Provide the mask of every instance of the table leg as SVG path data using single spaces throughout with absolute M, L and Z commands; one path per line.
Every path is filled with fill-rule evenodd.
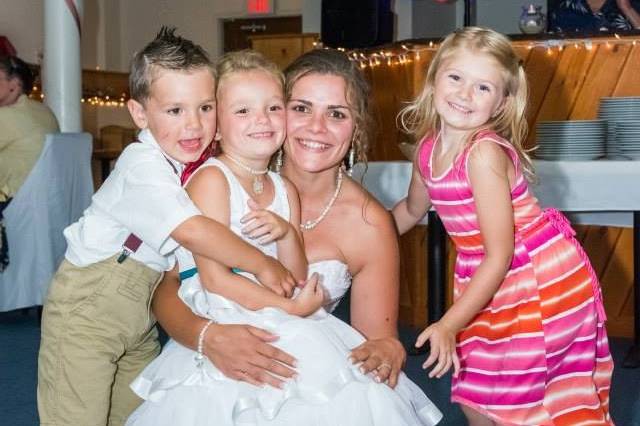
M 636 368 L 640 367 L 640 211 L 633 211 L 633 234 L 634 282 L 634 340 L 633 345 L 630 349 L 623 363 L 623 367 L 630 368 Z
M 447 244 L 447 234 L 441 221 L 435 212 L 431 211 L 428 214 L 428 233 L 427 237 L 428 255 L 428 280 L 427 284 L 428 304 L 428 324 L 436 322 L 444 315 L 446 299 L 446 287 L 447 281 L 446 272 L 447 254 L 446 256 Z
M 428 325 L 437 321 L 444 315 L 446 300 L 446 264 L 447 234 L 441 221 L 435 212 L 429 211 L 428 216 L 427 245 L 427 252 L 428 273 L 426 285 L 427 289 L 427 315 Z M 422 347 L 416 348 L 411 344 L 406 347 L 407 353 L 413 356 L 422 356 L 430 352 L 430 346 L 428 340 Z
M 101 168 L 102 182 L 104 182 L 107 178 L 110 173 L 111 160 L 102 158 L 100 162 L 101 162 Z

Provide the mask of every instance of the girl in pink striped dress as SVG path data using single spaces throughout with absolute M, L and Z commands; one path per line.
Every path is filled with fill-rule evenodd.
M 453 366 L 452 400 L 460 404 L 471 425 L 613 425 L 609 410 L 609 393 L 613 364 L 604 327 L 605 316 L 598 280 L 568 221 L 555 209 L 542 210 L 527 186 L 532 174 L 531 161 L 521 146 L 526 133 L 525 109 L 527 98 L 527 83 L 522 65 L 506 37 L 488 29 L 468 27 L 446 37 L 431 63 L 421 95 L 401 113 L 404 128 L 421 140 L 416 153 L 414 171 L 407 198 L 394 207 L 393 213 L 401 234 L 418 222 L 433 204 L 456 246 L 457 254 L 454 276 L 454 303 L 441 320 L 424 329 L 416 343 L 418 347 L 430 341 L 431 351 L 423 367 L 433 366 L 429 377 L 440 377 Z

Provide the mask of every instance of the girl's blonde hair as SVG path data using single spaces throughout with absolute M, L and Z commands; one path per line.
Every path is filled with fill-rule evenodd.
M 219 94 L 220 88 L 225 79 L 230 75 L 237 72 L 263 71 L 270 75 L 284 88 L 284 76 L 276 64 L 268 59 L 260 53 L 252 50 L 247 49 L 245 50 L 235 51 L 227 53 L 218 59 L 216 63 L 216 72 L 217 76 L 216 85 L 216 98 Z
M 527 123 L 525 113 L 528 100 L 528 85 L 522 62 L 512 47 L 511 43 L 507 37 L 491 29 L 478 27 L 465 27 L 454 32 L 445 38 L 430 64 L 422 91 L 418 97 L 400 112 L 399 117 L 401 127 L 418 141 L 436 134 L 441 126 L 440 118 L 435 108 L 433 94 L 437 74 L 443 63 L 463 49 L 490 56 L 500 65 L 505 85 L 505 102 L 499 113 L 475 131 L 470 137 L 469 142 L 481 131 L 492 130 L 510 142 L 519 157 L 526 179 L 533 180 L 533 164 L 523 146 L 527 132 Z

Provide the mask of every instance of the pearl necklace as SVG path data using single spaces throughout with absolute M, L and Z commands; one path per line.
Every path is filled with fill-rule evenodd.
M 309 220 L 305 222 L 300 224 L 301 230 L 306 231 L 310 230 L 316 227 L 326 216 L 334 204 L 340 192 L 343 179 L 343 175 L 342 168 L 338 168 L 338 174 L 336 180 L 336 188 L 331 198 L 328 203 L 324 208 L 319 216 L 313 221 Z
M 268 168 L 261 170 L 257 170 L 250 167 L 238 160 L 233 157 L 227 153 L 223 154 L 235 164 L 251 174 L 253 177 L 252 189 L 255 194 L 262 194 L 264 188 L 264 184 L 261 178 L 264 175 L 269 171 Z

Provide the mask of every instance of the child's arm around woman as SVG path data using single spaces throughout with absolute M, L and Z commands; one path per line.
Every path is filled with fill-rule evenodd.
M 415 226 L 427 213 L 431 206 L 431 202 L 427 191 L 424 184 L 423 179 L 416 161 L 414 161 L 414 165 L 407 197 L 396 204 L 393 208 L 392 212 L 399 234 L 402 235 Z M 417 154 L 420 149 L 416 149 Z

